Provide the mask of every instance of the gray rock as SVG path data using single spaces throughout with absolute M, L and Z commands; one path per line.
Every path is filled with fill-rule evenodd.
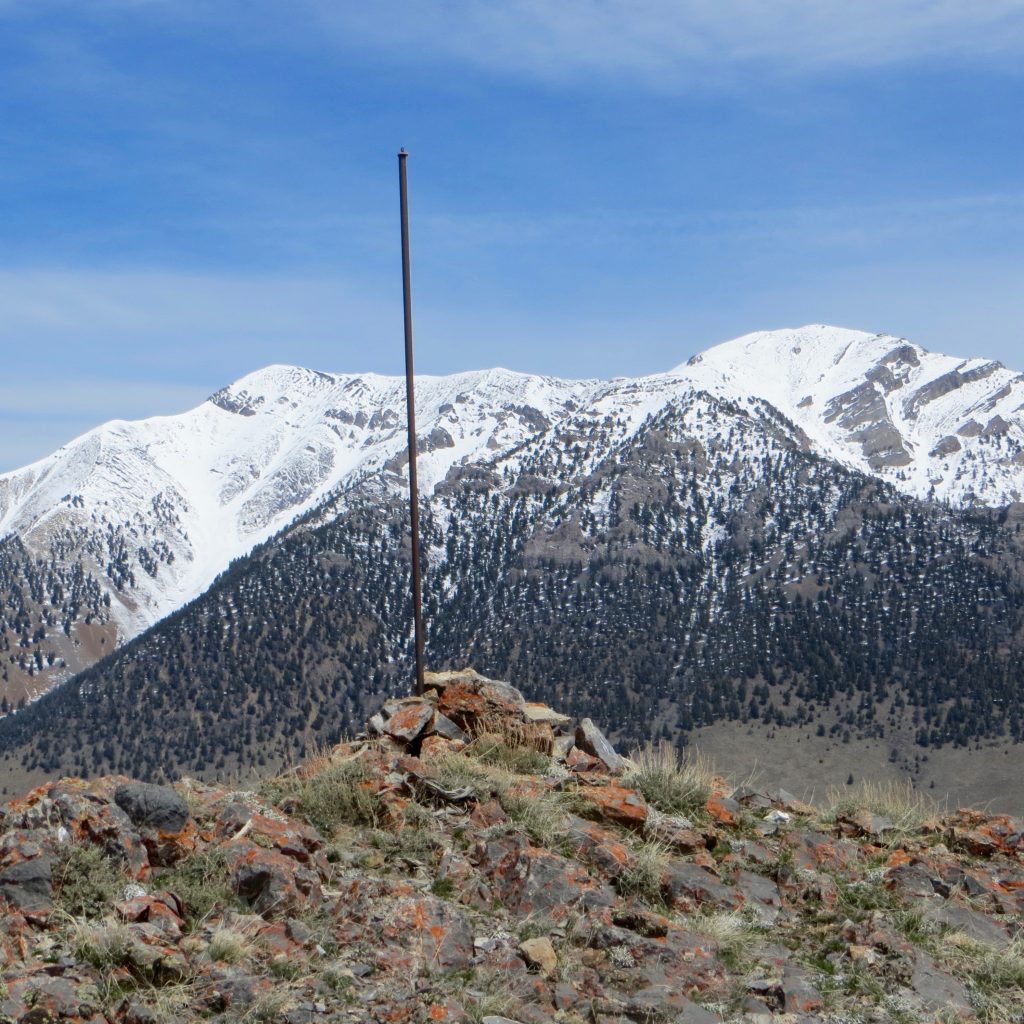
M 852 825 L 861 834 L 873 838 L 877 838 L 894 829 L 894 824 L 891 819 L 883 815 L 877 814 L 866 809 L 861 809 L 851 814 L 841 816 L 839 821 Z
M 45 855 L 22 861 L 0 871 L 0 899 L 17 908 L 30 912 L 48 909 L 52 904 L 52 876 L 53 858 Z
M 601 760 L 611 772 L 616 773 L 621 771 L 624 764 L 623 760 L 600 730 L 590 718 L 584 718 L 576 729 L 575 740 L 576 746 Z
M 553 743 L 552 752 L 552 756 L 557 760 L 564 760 L 572 749 L 575 742 L 573 735 L 566 735 L 564 736 L 556 736 Z
M 526 703 L 525 698 L 520 690 L 508 683 L 489 679 L 484 679 L 479 688 L 479 692 L 483 695 L 496 697 L 520 708 L 524 708 Z
M 454 722 L 439 712 L 435 713 L 431 732 L 448 740 L 457 740 L 468 743 L 471 737 Z
M 982 912 L 953 902 L 930 901 L 925 902 L 925 919 L 937 922 L 951 929 L 965 934 L 976 941 L 1003 948 L 1009 945 L 1010 937 L 1006 929 L 997 920 Z
M 913 990 L 930 1012 L 937 1013 L 950 1007 L 962 1010 L 970 1010 L 970 1002 L 967 990 L 959 980 L 941 970 L 934 960 L 920 952 L 915 963 L 910 983 Z
M 756 914 L 761 923 L 768 925 L 774 924 L 784 908 L 777 883 L 771 878 L 745 870 L 740 870 L 735 877 L 735 889 L 742 896 L 744 906 Z
M 527 722 L 538 723 L 546 722 L 553 725 L 563 725 L 571 721 L 570 717 L 558 712 L 543 704 L 537 703 L 527 703 L 522 711 Z
M 731 798 L 741 804 L 757 809 L 766 809 L 772 807 L 772 797 L 766 792 L 744 784 L 732 792 Z
M 820 992 L 811 982 L 806 972 L 796 965 L 790 964 L 785 967 L 781 985 L 784 1001 L 784 1010 L 789 1013 L 806 1013 L 821 1009 L 823 1005 L 823 999 Z
M 138 782 L 118 785 L 114 793 L 114 801 L 128 816 L 132 823 L 138 827 L 174 833 L 181 832 L 191 815 L 186 801 L 176 792 L 168 787 Z
M 667 867 L 662 878 L 662 892 L 670 904 L 694 907 L 709 904 L 729 910 L 739 904 L 741 897 L 735 890 L 725 885 L 710 871 L 694 863 L 683 861 L 671 861 Z
M 921 864 L 910 864 L 896 866 L 886 872 L 886 883 L 904 898 L 922 897 L 927 898 L 933 897 L 944 889 L 948 895 L 948 886 L 946 886 Z

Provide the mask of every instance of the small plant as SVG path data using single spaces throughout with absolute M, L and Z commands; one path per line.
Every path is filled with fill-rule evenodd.
M 510 991 L 509 978 L 505 973 L 494 969 L 475 969 L 470 977 L 465 983 L 465 988 L 457 996 L 471 1024 L 481 1024 L 488 1017 L 513 1017 L 520 1004 L 520 1000 Z
M 402 820 L 398 827 L 387 830 L 375 830 L 371 836 L 372 845 L 384 853 L 387 864 L 394 865 L 401 861 L 417 863 L 425 863 L 431 860 L 437 847 L 437 841 L 432 830 L 432 817 L 426 809 L 416 803 L 411 803 L 402 810 Z
M 535 938 L 546 937 L 551 934 L 552 924 L 549 920 L 530 917 L 524 920 L 518 929 L 517 933 L 518 939 L 522 942 Z
M 123 888 L 131 879 L 122 866 L 116 863 L 95 845 L 80 843 L 66 843 L 61 847 L 53 869 L 56 907 L 72 917 L 98 918 L 109 912 L 113 903 L 120 898 Z
M 184 904 L 185 920 L 193 930 L 212 913 L 215 908 L 241 908 L 241 903 L 228 884 L 228 870 L 225 852 L 220 849 L 212 849 L 199 853 L 195 853 L 179 862 L 172 868 L 160 874 L 156 880 L 160 887 L 174 893 Z
M 669 848 L 666 844 L 654 840 L 638 841 L 633 850 L 633 856 L 615 882 L 620 893 L 626 897 L 636 897 L 651 905 L 659 905 L 663 902 L 661 885 L 667 865 Z
M 746 915 L 736 911 L 709 911 L 696 914 L 686 920 L 686 926 L 693 931 L 717 942 L 719 958 L 728 969 L 736 973 L 747 971 L 753 966 L 754 954 L 761 942 L 759 930 Z
M 501 799 L 501 804 L 513 825 L 540 847 L 562 853 L 571 853 L 572 830 L 558 798 L 555 794 L 546 793 L 534 796 L 522 796 L 506 793 Z
M 321 973 L 321 980 L 329 991 L 346 1003 L 355 1003 L 354 989 L 355 981 L 351 971 L 340 965 L 330 965 Z
M 902 908 L 895 894 L 887 888 L 881 877 L 869 877 L 850 882 L 839 878 L 835 879 L 839 894 L 839 905 L 854 922 L 862 920 L 871 912 L 880 910 L 891 914 Z
M 235 1018 L 240 1024 L 272 1024 L 278 1020 L 290 1006 L 291 1000 L 287 993 L 276 989 L 261 995 Z
M 295 980 L 302 976 L 304 967 L 300 960 L 290 959 L 287 955 L 281 954 L 274 957 L 268 962 L 267 969 L 272 976 L 284 980 Z
M 431 893 L 435 896 L 442 899 L 449 900 L 453 898 L 456 893 L 456 886 L 452 879 L 448 878 L 436 879 L 431 886 Z
M 670 743 L 663 742 L 657 746 L 649 746 L 635 752 L 630 759 L 624 778 L 625 784 L 638 789 L 650 804 L 666 814 L 692 814 L 701 811 L 713 790 L 714 774 L 708 762 L 700 755 L 683 758 Z
M 244 961 L 252 949 L 252 941 L 236 929 L 224 927 L 216 929 L 211 936 L 207 950 L 210 959 L 216 962 L 235 964 Z
M 488 765 L 484 762 L 458 754 L 454 754 L 439 758 L 434 762 L 441 784 L 451 789 L 469 789 L 476 800 L 483 801 L 502 796 L 508 789 L 512 782 L 512 778 L 507 771 L 495 765 Z
M 1024 937 L 1019 936 L 1002 948 L 978 941 L 958 932 L 951 932 L 943 937 L 939 953 L 940 959 L 966 983 L 983 1020 L 995 1024 L 1016 1019 L 1024 1002 Z
M 511 746 L 494 737 L 484 736 L 477 740 L 466 752 L 484 764 L 498 766 L 514 774 L 523 775 L 543 775 L 551 769 L 551 758 L 538 751 L 523 746 Z
M 370 773 L 365 765 L 357 761 L 336 763 L 321 758 L 317 763 L 320 771 L 304 776 L 287 776 L 273 780 L 265 786 L 266 794 L 277 803 L 285 802 L 326 837 L 332 837 L 340 825 L 378 827 L 383 819 L 382 809 L 377 794 L 370 785 Z
M 131 935 L 125 924 L 111 920 L 96 923 L 74 921 L 71 939 L 72 947 L 77 958 L 86 962 L 99 970 L 107 970 L 129 964 L 131 959 L 132 941 Z

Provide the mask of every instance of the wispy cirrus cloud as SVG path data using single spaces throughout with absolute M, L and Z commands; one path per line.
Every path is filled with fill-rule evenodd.
M 544 0 L 423 4 L 413 0 L 395 0 L 385 5 L 336 4 L 330 0 L 305 0 L 306 7 L 342 41 L 373 45 L 396 58 L 446 57 L 494 70 L 558 81 L 591 80 L 594 75 L 626 76 L 661 88 L 727 79 L 745 68 L 771 69 L 788 75 L 830 68 L 872 68 L 919 60 L 979 61 L 1016 57 L 1024 53 L 1024 4 L 1019 0 L 863 0 L 853 3 L 810 0 Z
M 214 28 L 242 45 L 323 47 L 373 53 L 396 65 L 450 60 L 498 73 L 572 85 L 593 85 L 595 76 L 625 79 L 659 89 L 714 85 L 751 71 L 792 77 L 826 70 L 875 68 L 926 61 L 1002 63 L 1003 70 L 1016 71 L 1014 59 L 1024 55 L 1024 0 L 785 0 L 439 0 L 391 0 L 372 4 L 319 0 L 252 0 L 244 5 L 212 0 L 0 0 L 0 13 L 29 21 L 33 15 L 67 9 L 81 16 L 128 25 L 149 22 L 204 32 Z

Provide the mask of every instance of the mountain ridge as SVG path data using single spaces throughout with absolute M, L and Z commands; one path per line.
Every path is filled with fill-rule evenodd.
M 0 612 L 0 630 L 7 652 L 0 688 L 8 703 L 46 691 L 204 592 L 228 565 L 303 517 L 338 515 L 347 494 L 373 487 L 382 501 L 405 500 L 404 380 L 373 374 L 334 374 L 276 363 L 243 377 L 186 414 L 104 424 L 30 467 L 0 476 L 0 548 L 0 583 L 10 596 Z M 1006 504 L 1024 491 L 1024 418 L 1011 412 L 1024 378 L 994 363 L 935 355 L 893 336 L 812 325 L 802 328 L 751 334 L 713 347 L 668 372 L 646 377 L 575 381 L 496 369 L 417 379 L 420 481 L 425 496 L 475 473 L 500 472 L 528 488 L 536 455 L 562 447 L 549 468 L 550 479 L 583 477 L 616 446 L 626 445 L 645 425 L 673 406 L 701 407 L 704 392 L 765 423 L 775 415 L 792 446 L 884 480 L 906 494 L 967 507 Z M 707 433 L 695 420 L 693 443 L 706 446 Z M 958 452 L 940 444 L 954 425 Z M 992 416 L 975 418 L 987 404 Z

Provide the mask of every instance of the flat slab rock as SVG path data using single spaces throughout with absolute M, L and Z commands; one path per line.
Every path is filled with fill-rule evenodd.
M 927 955 L 919 953 L 915 962 L 910 984 L 911 988 L 929 1011 L 937 1013 L 951 1007 L 958 1010 L 969 1011 L 971 1007 L 968 991 L 960 981 L 944 971 Z
M 590 718 L 584 718 L 577 727 L 575 739 L 577 746 L 582 750 L 601 760 L 609 770 L 614 773 L 620 772 L 624 766 L 623 760 L 606 737 Z
M 409 742 L 419 736 L 428 726 L 434 718 L 434 708 L 430 703 L 423 701 L 406 705 L 395 712 L 388 720 L 384 726 L 384 732 L 397 739 Z

